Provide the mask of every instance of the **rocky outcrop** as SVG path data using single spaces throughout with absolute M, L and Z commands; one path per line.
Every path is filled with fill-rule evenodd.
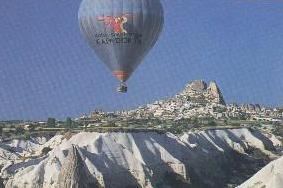
M 204 81 L 200 80 L 198 80 L 191 82 L 186 88 L 189 92 L 191 91 L 202 92 L 206 91 L 207 87 L 207 85 Z
M 240 186 L 237 188 L 248 188 L 246 187 L 255 188 L 282 188 L 283 184 L 283 157 L 280 158 L 280 159 L 273 161 L 265 167 L 262 169 L 251 178 L 244 183 Z
M 14 163 L 19 161 L 23 161 L 34 156 L 40 156 L 44 147 L 52 147 L 57 144 L 52 142 L 55 142 L 53 141 L 60 142 L 61 138 L 63 137 L 60 135 L 52 136 L 48 135 L 46 136 L 31 137 L 29 140 L 23 139 L 8 139 L 0 142 L 0 170 L 7 165 L 10 165 L 10 163 Z
M 208 86 L 207 83 L 201 80 L 196 80 L 187 85 L 184 90 L 180 93 L 180 96 L 188 98 L 187 99 L 187 100 L 198 103 L 215 103 L 225 105 L 225 102 L 222 94 L 218 86 L 215 81 L 210 82 Z
M 211 81 L 213 82 L 210 82 L 209 87 L 207 89 L 207 97 L 210 102 L 225 105 L 225 102 L 222 94 L 218 86 L 215 81 Z
M 212 81 L 208 84 L 201 80 L 196 80 L 187 85 L 184 90 L 172 97 L 167 98 L 163 100 L 158 100 L 150 104 L 144 105 L 132 110 L 126 111 L 122 111 L 111 113 L 96 111 L 88 116 L 81 117 L 79 120 L 81 124 L 88 124 L 90 127 L 95 125 L 89 122 L 97 122 L 107 120 L 112 121 L 110 117 L 115 118 L 116 124 L 118 126 L 129 124 L 128 120 L 148 120 L 154 118 L 163 121 L 163 120 L 176 121 L 183 119 L 205 119 L 209 118 L 225 121 L 229 119 L 248 120 L 260 120 L 272 122 L 280 122 L 283 116 L 282 111 L 278 108 L 273 108 L 273 109 L 264 107 L 257 104 L 253 105 L 252 104 L 248 105 L 226 104 L 224 98 L 220 89 L 215 81 Z M 156 123 L 148 122 L 147 126 L 151 126 Z M 164 127 L 161 125 L 155 125 L 159 127 Z M 97 126 L 101 125 L 95 123 Z
M 246 178 L 254 173 L 269 162 L 269 157 L 274 157 L 275 145 L 281 145 L 280 141 L 274 139 L 270 139 L 258 131 L 243 128 L 241 129 L 234 129 L 212 130 L 185 133 L 179 136 L 169 133 L 163 134 L 151 132 L 143 133 L 80 133 L 73 136 L 56 147 L 44 157 L 15 164 L 5 168 L 2 174 L 6 174 L 11 177 L 6 184 L 6 188 L 19 187 L 24 184 L 26 188 L 40 188 L 99 187 L 114 188 L 137 187 L 147 188 L 158 187 L 166 187 L 170 188 L 181 187 L 225 187 L 229 184 L 238 185 L 243 182 Z
M 84 162 L 80 153 L 79 150 L 78 146 L 73 145 L 68 151 L 68 156 L 61 169 L 58 180 L 58 188 L 98 188 L 100 187 L 98 183 L 91 175 L 87 167 Z
M 245 111 L 256 112 L 260 112 L 261 110 L 261 106 L 258 104 L 242 104 L 241 107 L 241 109 Z

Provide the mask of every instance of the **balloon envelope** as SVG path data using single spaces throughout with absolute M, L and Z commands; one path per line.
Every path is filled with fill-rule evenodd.
M 107 66 L 112 72 L 116 78 L 123 82 L 127 80 L 156 42 L 162 30 L 164 21 L 163 9 L 159 0 L 83 0 L 80 7 L 79 14 L 79 20 L 81 31 L 97 55 Z

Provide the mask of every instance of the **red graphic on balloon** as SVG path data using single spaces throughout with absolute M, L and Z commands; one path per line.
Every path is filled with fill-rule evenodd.
M 101 16 L 96 19 L 99 21 L 105 22 L 104 23 L 104 24 L 112 28 L 115 33 L 119 33 L 119 34 L 123 33 L 127 33 L 126 29 L 124 28 L 124 24 L 126 24 L 128 20 L 127 16 L 125 15 L 121 16 L 117 16 L 119 17 L 113 16 Z

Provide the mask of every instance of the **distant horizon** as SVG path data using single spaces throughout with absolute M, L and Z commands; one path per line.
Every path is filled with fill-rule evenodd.
M 100 61 L 81 35 L 78 23 L 78 11 L 81 0 L 65 1 L 38 1 L 34 0 L 20 1 L 2 1 L 0 9 L 0 41 L 1 45 L 0 52 L 0 120 L 16 119 L 31 120 L 44 120 L 51 116 L 61 120 L 67 117 L 76 117 L 96 109 L 102 109 L 106 111 L 113 111 L 130 109 L 175 95 L 190 81 L 202 79 L 206 81 L 215 80 L 219 86 L 227 103 L 248 104 L 260 104 L 271 107 L 283 107 L 283 39 L 282 35 L 283 27 L 283 4 L 273 3 L 225 0 L 220 0 L 216 2 L 212 0 L 197 1 L 187 0 L 174 1 L 168 0 L 161 0 L 164 8 L 165 16 L 164 29 L 158 42 L 131 77 L 128 82 L 128 93 L 124 95 L 116 93 L 117 81 Z

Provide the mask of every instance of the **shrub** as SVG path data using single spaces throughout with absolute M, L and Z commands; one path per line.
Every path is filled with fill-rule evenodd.
M 25 132 L 24 134 L 24 138 L 25 140 L 29 140 L 30 138 L 30 133 L 29 132 Z
M 41 155 L 45 155 L 49 153 L 52 149 L 49 147 L 44 147 L 41 151 Z
M 65 127 L 68 128 L 73 128 L 73 122 L 71 118 L 69 117 L 67 117 L 65 123 Z
M 56 119 L 54 118 L 48 118 L 47 122 L 47 126 L 50 127 L 55 127 L 56 123 Z
M 24 134 L 24 130 L 25 132 L 24 128 L 20 127 L 16 127 L 15 132 L 17 134 Z
M 208 123 L 209 126 L 217 126 L 217 124 L 214 120 L 210 120 Z

